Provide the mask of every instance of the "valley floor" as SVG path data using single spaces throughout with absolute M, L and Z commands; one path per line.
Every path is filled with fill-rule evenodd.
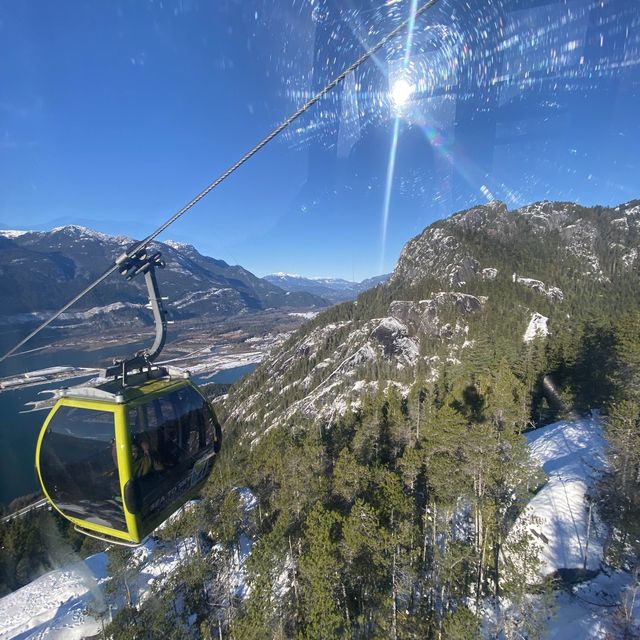
M 228 369 L 260 363 L 270 351 L 281 344 L 310 317 L 318 312 L 292 312 L 272 310 L 224 319 L 201 319 L 178 322 L 169 329 L 168 342 L 163 352 L 160 362 L 189 370 L 195 376 L 207 377 Z M 33 351 L 30 371 L 0 377 L 0 392 L 20 388 L 95 376 L 99 374 L 99 368 L 112 360 L 112 356 L 122 352 L 119 357 L 149 345 L 153 340 L 153 333 L 150 329 L 132 334 L 120 327 L 101 331 L 100 341 L 96 343 L 95 330 L 85 332 L 77 329 L 53 343 Z M 75 352 L 85 354 L 94 353 L 96 361 L 91 368 L 76 366 L 69 360 Z M 59 362 L 58 366 L 38 367 L 38 356 Z M 132 344 L 128 351 L 125 344 Z

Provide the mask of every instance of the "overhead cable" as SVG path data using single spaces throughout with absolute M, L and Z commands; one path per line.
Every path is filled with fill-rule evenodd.
M 429 9 L 439 0 L 428 0 L 413 13 L 364 53 L 323 88 L 283 121 L 210 184 L 142 241 L 117 258 L 114 264 L 93 282 L 84 289 L 0 358 L 0 363 L 14 353 L 27 342 L 34 337 L 77 302 L 117 270 L 124 261 L 132 257 L 151 243 L 154 239 L 188 211 L 297 119 L 320 100 L 350 74 Z

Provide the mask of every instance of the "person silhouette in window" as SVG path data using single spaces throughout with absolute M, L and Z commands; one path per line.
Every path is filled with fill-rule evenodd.
M 132 443 L 132 459 L 133 473 L 134 477 L 142 477 L 147 475 L 154 471 L 162 471 L 164 467 L 156 455 L 152 450 L 148 441 L 144 440 Z

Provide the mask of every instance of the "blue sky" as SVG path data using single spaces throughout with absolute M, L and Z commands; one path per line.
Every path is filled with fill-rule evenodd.
M 399 37 L 176 224 L 163 237 L 191 242 L 202 252 L 245 267 L 260 275 L 276 271 L 360 279 L 391 270 L 404 243 L 434 220 L 495 196 L 513 208 L 535 200 L 556 199 L 609 205 L 640 197 L 640 4 L 635 0 L 440 0 L 434 9 L 416 22 L 411 38 Z M 0 223 L 1 227 L 43 229 L 74 222 L 104 231 L 142 237 L 181 206 L 347 64 L 409 14 L 411 1 L 277 0 L 90 1 L 0 0 Z

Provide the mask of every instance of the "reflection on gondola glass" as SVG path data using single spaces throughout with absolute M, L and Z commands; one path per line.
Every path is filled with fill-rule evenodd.
M 120 491 L 114 443 L 114 414 L 110 411 L 101 411 L 65 406 L 60 406 L 51 420 L 44 435 L 40 468 L 42 479 L 52 500 L 65 515 L 126 532 L 126 527 Z
M 148 402 L 129 409 L 128 420 L 131 436 L 132 475 L 138 485 L 136 492 L 140 501 L 139 515 L 145 518 L 158 512 L 181 493 L 188 490 L 205 477 L 214 440 L 214 418 L 205 400 L 192 387 L 187 386 L 164 396 L 157 397 Z

